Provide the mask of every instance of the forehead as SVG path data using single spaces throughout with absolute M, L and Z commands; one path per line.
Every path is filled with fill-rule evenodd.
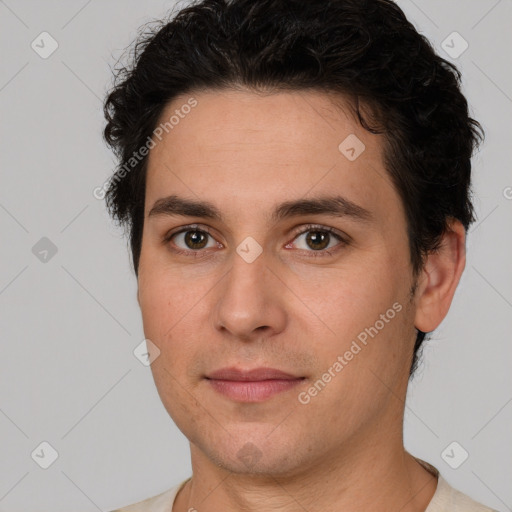
M 316 91 L 287 91 L 264 94 L 248 91 L 230 90 L 194 92 L 175 98 L 163 111 L 158 125 L 161 131 L 160 140 L 152 136 L 156 144 L 149 154 L 146 194 L 146 216 L 154 202 L 166 192 L 198 197 L 217 203 L 222 207 L 246 205 L 264 205 L 312 194 L 336 191 L 359 203 L 369 205 L 381 199 L 398 200 L 383 164 L 383 137 L 363 130 L 343 96 Z
M 163 137 L 168 142 L 178 144 L 186 143 L 188 147 L 197 143 L 206 148 L 210 140 L 217 147 L 221 142 L 225 148 L 245 142 L 247 152 L 252 145 L 254 151 L 263 150 L 282 149 L 284 143 L 295 146 L 294 151 L 306 154 L 312 150 L 315 154 L 323 147 L 331 146 L 329 153 L 338 149 L 338 144 L 344 139 L 344 135 L 354 134 L 361 138 L 367 139 L 371 146 L 378 146 L 380 142 L 379 137 L 373 136 L 361 127 L 346 99 L 338 94 L 316 91 L 284 91 L 265 93 L 246 90 L 223 89 L 225 90 L 207 90 L 176 97 L 164 109 L 159 121 L 164 130 Z M 253 147 L 260 143 L 265 143 L 264 148 Z M 165 125 L 171 119 L 171 126 Z M 369 152 L 376 148 L 368 147 Z M 194 102 L 193 108 L 188 106 Z

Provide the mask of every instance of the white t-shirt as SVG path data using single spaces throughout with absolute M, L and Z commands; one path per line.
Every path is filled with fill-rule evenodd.
M 418 459 L 417 460 L 430 471 L 436 474 L 438 481 L 436 490 L 425 512 L 497 512 L 475 501 L 466 495 L 450 486 L 439 473 L 437 469 L 425 462 Z M 116 510 L 111 512 L 172 512 L 172 508 L 176 497 L 179 491 L 190 479 L 190 477 L 178 485 L 158 495 L 128 506 Z

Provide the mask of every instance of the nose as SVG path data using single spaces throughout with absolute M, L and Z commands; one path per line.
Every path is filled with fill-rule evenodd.
M 286 290 L 282 281 L 278 279 L 269 264 L 271 259 L 263 252 L 255 260 L 249 263 L 242 258 L 238 253 L 234 252 L 232 256 L 232 266 L 217 288 L 215 288 L 218 299 L 213 310 L 213 323 L 217 329 L 237 340 L 249 341 L 263 337 L 269 337 L 284 330 L 287 319 L 285 307 L 285 299 Z

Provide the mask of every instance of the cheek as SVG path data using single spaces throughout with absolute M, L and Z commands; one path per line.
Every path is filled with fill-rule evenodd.
M 332 324 L 336 335 L 329 335 L 330 342 L 317 338 L 315 351 L 323 361 L 318 374 L 314 377 L 303 399 L 311 399 L 309 406 L 313 417 L 327 417 L 327 423 L 350 431 L 385 409 L 390 402 L 396 399 L 389 389 L 397 389 L 408 374 L 408 368 L 413 340 L 410 327 L 411 317 L 409 309 L 403 299 L 389 297 L 387 300 L 364 304 L 355 315 L 339 314 L 337 322 Z M 343 418 L 338 417 L 339 410 L 343 412 Z
M 170 416 L 181 431 L 185 433 L 189 440 L 193 443 L 196 439 L 197 433 L 205 423 L 205 404 L 196 398 L 196 389 L 191 385 L 180 371 L 183 366 L 183 356 L 177 354 L 171 359 L 168 354 L 162 354 L 159 358 L 154 361 L 150 367 L 152 372 L 155 385 L 161 401 Z M 179 364 L 175 363 L 177 359 Z
M 146 271 L 142 266 L 139 270 L 138 286 L 139 290 L 139 302 L 142 315 L 145 336 L 155 342 L 159 347 L 162 340 L 162 332 L 167 322 L 167 316 L 172 310 L 169 303 L 169 295 L 170 291 L 167 286 L 163 281 L 158 279 L 154 271 Z
M 139 294 L 139 301 L 146 335 L 150 338 L 149 333 L 162 342 L 166 339 L 166 334 L 174 324 L 178 328 L 181 319 L 185 317 L 192 306 L 197 301 L 198 297 L 203 295 L 197 287 L 200 283 L 189 284 L 187 287 L 187 282 L 175 268 L 167 268 L 155 259 L 146 258 L 140 265 L 138 282 Z
M 152 366 L 158 362 L 174 375 L 180 376 L 180 380 L 189 378 L 184 374 L 194 361 L 194 351 L 199 350 L 197 344 L 202 338 L 201 331 L 207 324 L 207 315 L 212 306 L 208 292 L 212 285 L 207 279 L 185 279 L 177 269 L 163 269 L 157 265 L 144 263 L 139 270 L 139 299 L 145 337 L 154 342 L 160 348 L 160 355 L 158 359 Z M 165 381 L 168 377 L 164 371 L 159 377 Z M 155 370 L 159 369 L 157 364 Z
M 404 273 L 397 275 L 391 266 L 391 262 L 383 258 L 368 258 L 367 261 L 358 256 L 358 261 L 352 263 L 348 261 L 337 268 L 324 269 L 321 273 L 316 268 L 314 273 L 307 269 L 301 273 L 301 277 L 297 294 L 303 298 L 306 304 L 311 304 L 311 309 L 317 313 L 319 317 L 339 335 L 346 338 L 357 334 L 357 329 L 361 329 L 373 323 L 397 301 L 402 301 L 406 286 Z
M 142 267 L 139 273 L 139 287 L 140 305 L 143 321 L 144 335 L 159 347 L 161 353 L 150 366 L 159 396 L 167 411 L 175 421 L 179 428 L 185 428 L 190 420 L 201 415 L 200 407 L 195 398 L 187 370 L 193 366 L 194 356 L 192 341 L 198 337 L 193 334 L 193 326 L 197 324 L 195 317 L 200 310 L 193 307 L 199 297 L 197 292 L 184 293 L 183 282 L 166 273 L 155 270 L 155 266 Z
M 343 386 L 352 386 L 364 376 L 373 379 L 370 369 L 376 371 L 385 360 L 388 369 L 392 373 L 407 362 L 409 347 L 408 325 L 412 322 L 407 306 L 409 298 L 407 274 L 395 272 L 392 260 L 384 258 L 369 260 L 368 265 L 355 265 L 340 269 L 335 274 L 331 271 L 331 280 L 325 279 L 316 280 L 317 288 L 311 288 L 311 283 L 304 281 L 303 291 L 309 290 L 309 297 L 303 301 L 311 306 L 322 322 L 322 336 L 314 333 L 310 335 L 315 344 L 315 351 L 323 362 L 324 370 L 330 368 L 337 360 L 338 356 L 344 356 L 343 371 L 345 377 Z

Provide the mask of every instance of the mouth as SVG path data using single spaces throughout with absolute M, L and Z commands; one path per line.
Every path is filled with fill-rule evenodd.
M 267 400 L 280 393 L 293 389 L 306 378 L 302 376 L 297 376 L 272 368 L 258 368 L 250 370 L 243 370 L 235 368 L 224 368 L 211 373 L 205 377 L 207 381 L 214 391 L 236 402 L 261 402 Z

